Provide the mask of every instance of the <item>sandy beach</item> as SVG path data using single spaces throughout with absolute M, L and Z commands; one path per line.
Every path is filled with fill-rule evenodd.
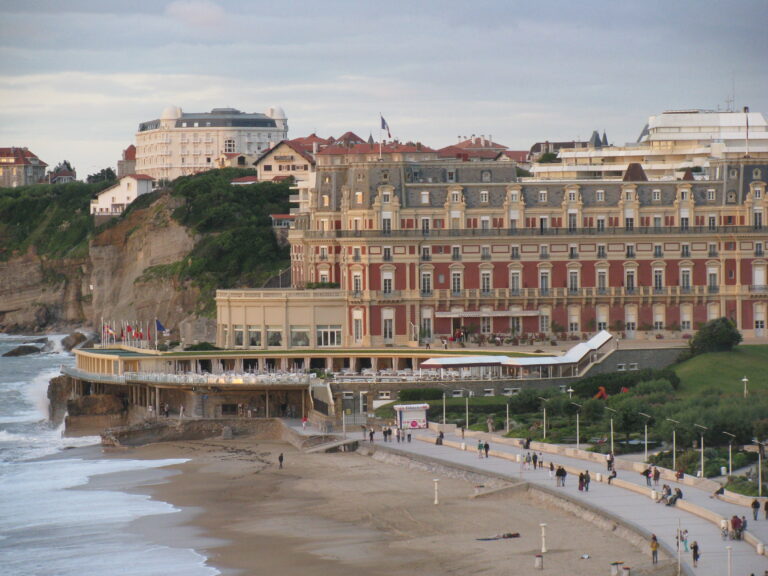
M 610 562 L 624 561 L 635 574 L 674 574 L 669 560 L 652 569 L 649 550 L 538 499 L 523 491 L 503 491 L 475 499 L 476 487 L 466 480 L 440 478 L 438 506 L 434 505 L 434 474 L 378 461 L 360 453 L 304 454 L 287 444 L 262 442 L 241 437 L 230 440 L 216 439 L 155 444 L 138 448 L 104 450 L 105 456 L 156 459 L 186 458 L 185 464 L 119 478 L 102 477 L 92 480 L 91 487 L 110 487 L 142 492 L 181 508 L 182 513 L 150 517 L 133 523 L 132 528 L 159 542 L 180 547 L 193 547 L 208 557 L 208 563 L 228 575 L 294 574 L 315 575 L 362 573 L 373 576 L 396 575 L 509 575 L 543 573 L 534 569 L 534 560 L 541 547 L 540 523 L 547 523 L 547 550 L 544 573 L 580 576 L 610 573 Z M 519 533 L 519 538 L 479 540 L 505 533 Z M 284 453 L 284 469 L 278 467 L 278 454 Z

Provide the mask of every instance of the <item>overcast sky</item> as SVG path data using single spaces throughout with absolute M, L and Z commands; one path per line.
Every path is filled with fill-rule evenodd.
M 0 0 L 0 146 L 26 146 L 51 165 L 68 158 L 82 176 L 116 164 L 122 150 L 134 141 L 139 122 L 158 118 L 164 106 L 177 105 L 189 113 L 231 106 L 247 112 L 264 112 L 271 104 L 285 108 L 291 138 L 316 133 L 337 136 L 347 130 L 377 138 L 380 111 L 387 120 L 395 137 L 441 147 L 457 142 L 457 136 L 483 134 L 514 149 L 528 149 L 535 141 L 586 139 L 594 129 L 607 132 L 611 144 L 636 140 L 648 116 L 665 110 L 687 108 L 725 109 L 735 91 L 734 108 L 768 113 L 768 0 L 603 2 L 579 1 L 515 2 L 511 0 L 359 1 L 133 0 L 129 2 L 102 0 Z

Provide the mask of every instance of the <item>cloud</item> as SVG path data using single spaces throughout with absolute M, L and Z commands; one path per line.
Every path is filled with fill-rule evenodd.
M 190 27 L 204 29 L 213 28 L 217 28 L 224 25 L 227 19 L 226 14 L 223 8 L 217 4 L 204 0 L 176 0 L 168 5 L 165 11 L 166 15 L 175 20 L 180 21 Z

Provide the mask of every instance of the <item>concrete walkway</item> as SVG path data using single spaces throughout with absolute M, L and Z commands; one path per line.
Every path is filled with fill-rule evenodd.
M 454 434 L 446 434 L 443 446 L 436 446 L 434 431 L 412 431 L 413 441 L 383 443 L 381 434 L 377 431 L 375 445 L 398 452 L 435 459 L 448 465 L 455 464 L 515 480 L 522 479 L 533 484 L 563 491 L 568 497 L 621 519 L 657 536 L 664 551 L 675 560 L 677 556 L 676 534 L 678 526 L 689 531 L 689 544 L 698 541 L 701 556 L 697 568 L 693 568 L 691 553 L 680 552 L 682 574 L 702 576 L 763 576 L 768 573 L 768 558 L 757 554 L 754 546 L 745 541 L 723 540 L 716 517 L 729 518 L 735 514 L 748 518 L 748 532 L 759 541 L 768 543 L 768 520 L 764 519 L 762 510 L 758 521 L 753 521 L 751 509 L 712 498 L 711 493 L 700 488 L 667 480 L 660 481 L 682 489 L 685 505 L 668 507 L 651 499 L 651 488 L 646 488 L 646 480 L 639 473 L 622 469 L 621 457 L 617 459 L 618 481 L 609 486 L 606 482 L 605 465 L 570 456 L 547 453 L 545 445 L 541 445 L 546 466 L 551 461 L 556 465 L 564 466 L 569 472 L 565 488 L 555 488 L 555 479 L 550 479 L 548 468 L 527 470 L 515 460 L 519 456 L 524 460 L 525 453 L 513 439 L 502 438 L 497 435 L 468 432 L 464 441 Z M 589 492 L 578 491 L 578 471 L 589 470 L 592 479 Z M 476 447 L 478 438 L 489 441 L 491 449 L 489 458 L 478 458 Z M 300 422 L 284 422 L 298 432 L 309 435 L 318 433 L 310 425 L 304 432 Z M 357 427 L 348 431 L 347 438 L 362 441 L 362 432 Z M 691 505 L 702 509 L 709 518 L 702 517 L 683 508 Z M 732 547 L 732 571 L 728 571 L 728 558 L 727 545 Z M 461 442 L 466 442 L 466 450 L 461 449 Z M 598 472 L 602 475 L 602 482 L 597 481 Z

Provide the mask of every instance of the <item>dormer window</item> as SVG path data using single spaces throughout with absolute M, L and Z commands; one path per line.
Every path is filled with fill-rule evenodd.
M 762 189 L 760 188 L 756 188 L 754 191 L 754 199 L 757 200 L 758 200 L 762 198 Z
M 456 173 L 454 170 L 451 170 L 447 171 L 447 181 L 450 182 L 455 182 L 456 180 Z
M 460 192 L 456 191 L 453 191 L 451 197 L 451 201 L 454 203 L 459 203 L 460 201 Z
M 357 205 L 361 205 L 363 202 L 363 193 L 361 192 L 356 192 L 355 195 L 355 202 Z
M 542 189 L 539 193 L 538 201 L 541 203 L 547 202 L 547 191 Z
M 322 206 L 325 207 L 329 207 L 330 203 L 330 199 L 328 195 L 323 195 L 322 198 Z
M 489 195 L 488 191 L 481 191 L 480 194 L 480 202 L 483 203 L 488 203 L 489 199 Z
M 421 203 L 424 204 L 429 204 L 430 200 L 429 191 L 422 191 L 421 194 Z
M 688 192 L 686 191 L 681 191 L 680 195 L 680 199 L 685 202 L 688 198 Z
M 652 200 L 655 202 L 659 202 L 661 199 L 661 190 L 657 189 L 652 190 Z
M 382 193 L 382 203 L 388 204 L 389 202 L 390 204 L 390 193 L 386 192 L 384 193 Z
M 387 182 L 389 179 L 389 172 L 387 171 L 383 171 L 381 176 L 382 180 L 382 181 Z
M 513 202 L 518 202 L 518 193 L 516 192 L 511 192 L 510 195 L 510 201 Z
M 625 194 L 625 200 L 627 201 L 631 201 L 632 199 L 632 192 L 630 191 L 626 191 Z
M 576 201 L 576 192 L 574 191 L 569 191 L 568 194 L 568 199 L 571 203 L 572 202 Z
M 715 199 L 715 190 L 713 189 L 708 189 L 707 192 L 707 200 L 710 201 L 714 201 Z

